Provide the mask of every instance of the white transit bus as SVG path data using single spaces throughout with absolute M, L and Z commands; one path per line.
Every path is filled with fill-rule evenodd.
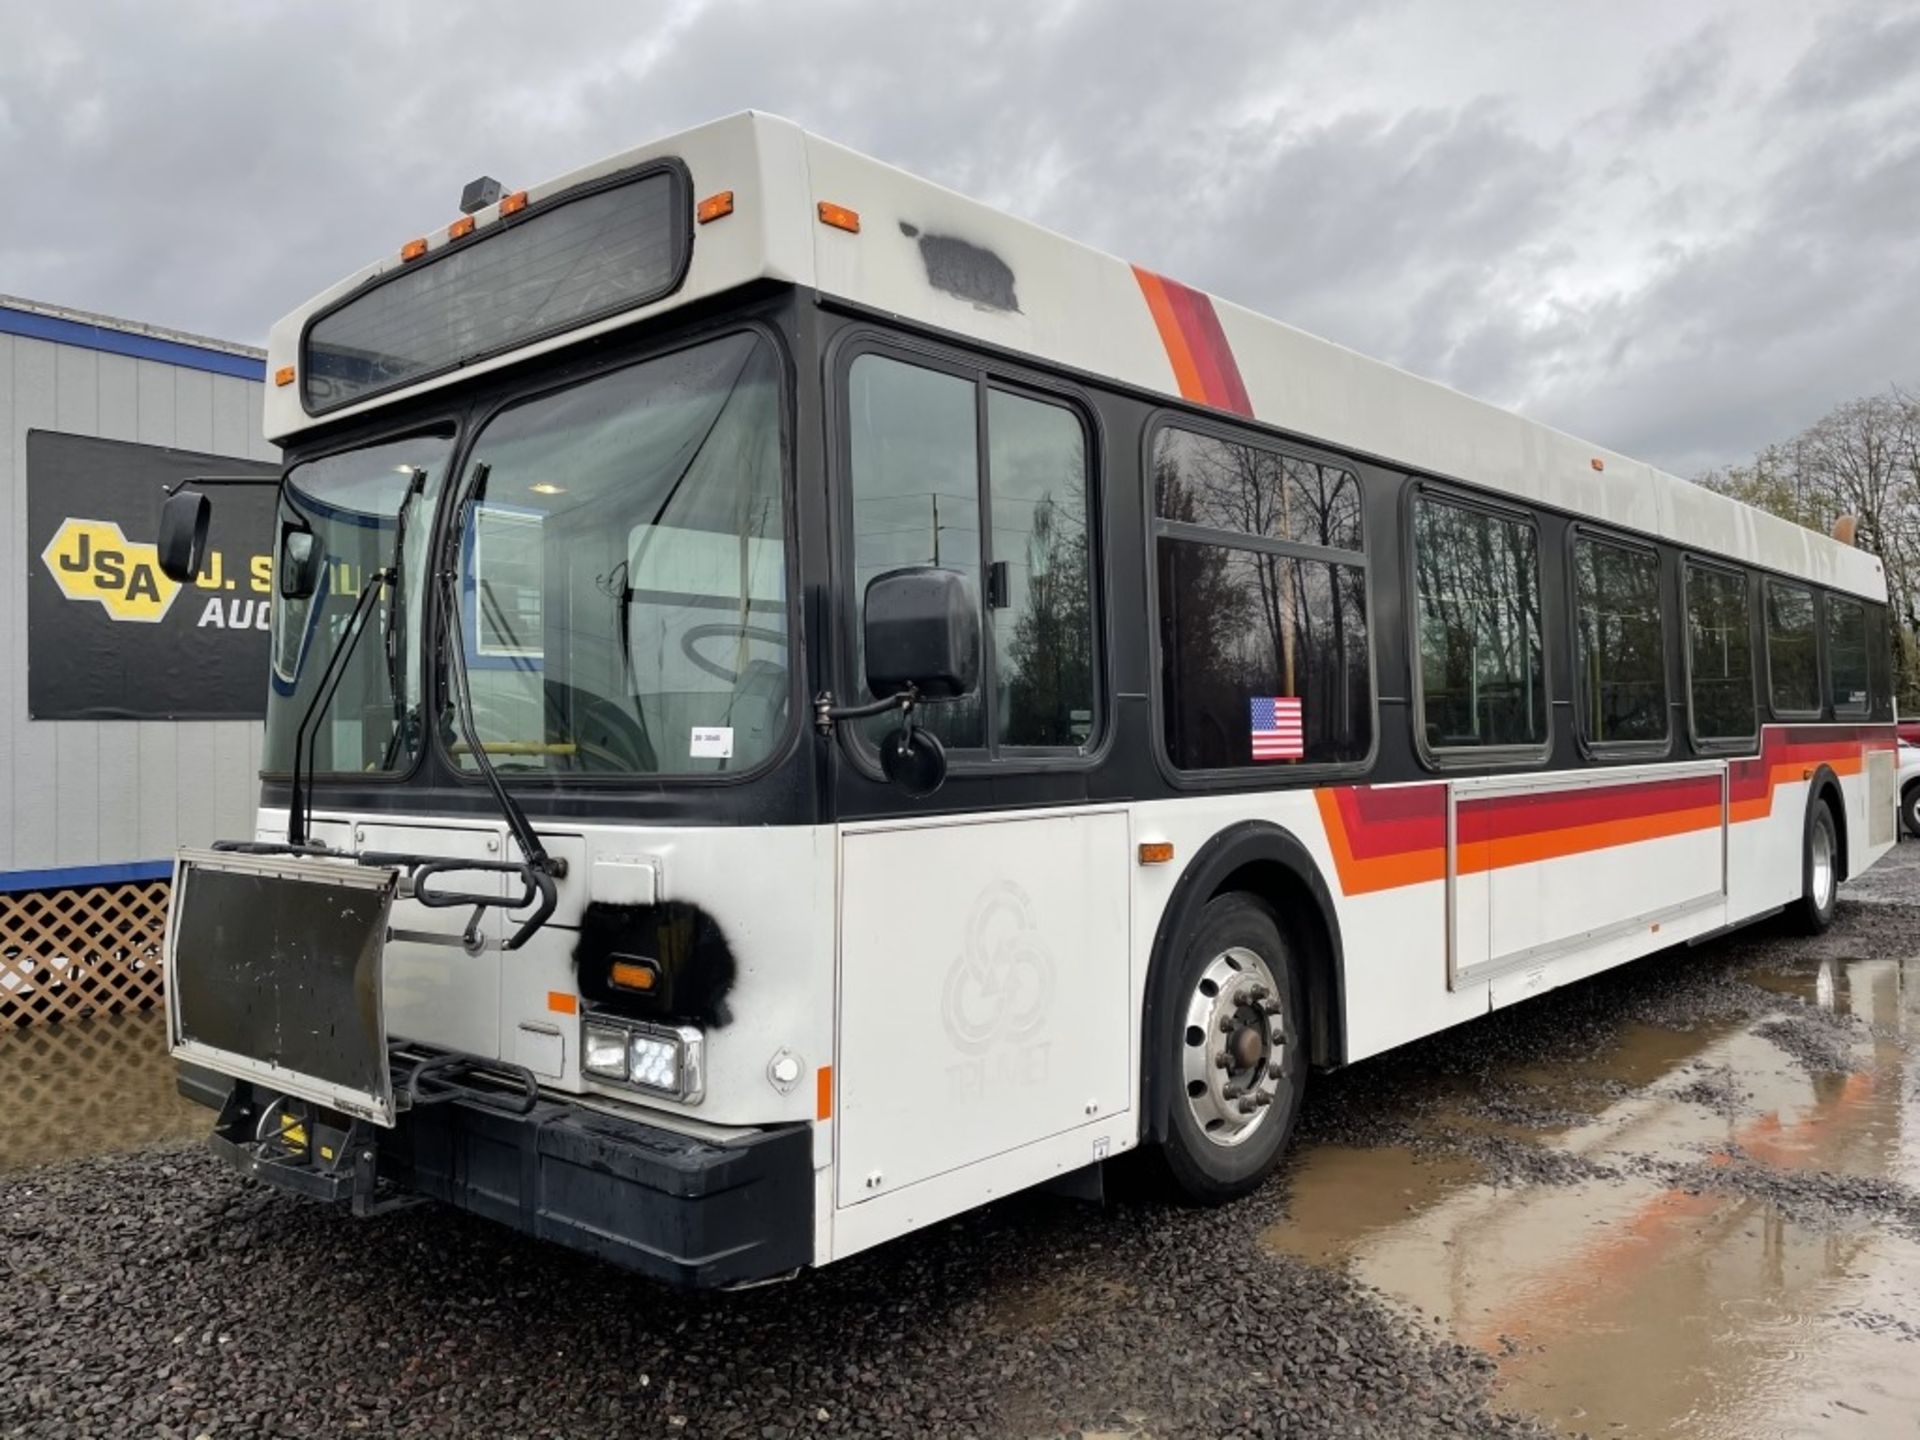
M 1894 736 L 1884 575 L 1875 557 L 1129 265 L 759 114 L 703 126 L 521 192 L 475 181 L 457 217 L 294 310 L 271 334 L 265 432 L 285 449 L 263 794 L 255 835 L 180 857 L 168 950 L 171 1033 L 189 1091 L 220 1110 L 212 1145 L 243 1172 L 364 1214 L 425 1195 L 682 1285 L 742 1285 L 849 1255 L 962 1210 L 1150 1146 L 1195 1198 L 1243 1194 L 1275 1166 L 1311 1076 L 1604 970 L 1782 911 L 1815 930 L 1831 920 L 1837 886 L 1895 843 Z M 161 526 L 165 564 L 190 574 L 203 552 L 211 487 L 175 495 Z

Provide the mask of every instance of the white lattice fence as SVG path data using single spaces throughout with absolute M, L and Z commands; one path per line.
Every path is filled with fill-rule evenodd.
M 163 994 L 162 949 L 170 886 L 165 880 L 0 895 L 0 1026 L 21 1026 L 36 1022 L 152 1008 Z

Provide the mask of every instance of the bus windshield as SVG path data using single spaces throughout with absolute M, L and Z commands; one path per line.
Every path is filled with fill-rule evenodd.
M 616 371 L 510 406 L 486 425 L 473 442 L 462 533 L 457 624 L 478 741 L 501 772 L 651 776 L 747 771 L 771 756 L 789 721 L 789 609 L 776 359 L 765 339 L 741 332 Z M 448 704 L 440 721 L 451 755 L 467 771 L 478 766 Z
M 436 504 L 453 442 L 450 430 L 389 441 L 296 465 L 281 488 L 280 521 L 311 528 L 324 558 L 313 595 L 304 599 L 277 597 L 273 609 L 270 688 L 266 722 L 264 769 L 281 774 L 291 770 L 298 730 L 368 578 L 393 563 L 401 509 L 418 473 L 421 488 L 407 508 L 404 548 L 397 587 L 385 587 L 325 713 L 315 718 L 312 764 L 315 773 L 399 772 L 410 769 L 420 744 L 422 679 L 417 639 L 426 609 L 426 576 Z

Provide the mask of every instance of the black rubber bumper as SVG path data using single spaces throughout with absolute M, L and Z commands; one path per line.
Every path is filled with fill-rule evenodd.
M 373 1145 L 379 1182 L 441 1202 L 681 1288 L 721 1288 L 783 1276 L 813 1261 L 813 1173 L 811 1127 L 798 1124 L 754 1131 L 720 1144 L 560 1102 L 540 1100 L 528 1114 L 516 1115 L 458 1102 L 423 1106 L 404 1112 L 395 1130 L 357 1129 Z M 216 1128 L 212 1150 L 238 1170 L 291 1193 L 344 1205 L 351 1189 L 350 1176 L 327 1178 L 308 1166 L 260 1163 L 245 1143 L 252 1121 L 236 1118 L 229 1135 Z M 236 1104 L 263 1105 L 266 1092 L 236 1097 Z
M 381 1135 L 379 1174 L 407 1189 L 683 1288 L 709 1288 L 769 1279 L 796 1270 L 813 1259 L 813 1176 L 811 1127 L 796 1125 L 759 1131 L 722 1145 L 566 1104 L 543 1101 L 527 1116 L 511 1116 L 457 1103 L 408 1111 L 396 1130 Z

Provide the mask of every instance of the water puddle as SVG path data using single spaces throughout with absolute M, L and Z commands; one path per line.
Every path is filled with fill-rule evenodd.
M 1920 1228 L 1903 1198 L 1920 1186 L 1920 1119 L 1907 1044 L 1920 1030 L 1920 958 L 1908 961 L 1826 960 L 1818 970 L 1750 977 L 1787 997 L 1779 1015 L 1675 1029 L 1630 1025 L 1615 1046 L 1572 1065 L 1517 1067 L 1502 1081 L 1526 1104 L 1487 1106 L 1496 1124 L 1474 1126 L 1468 1099 L 1420 1122 L 1410 1147 L 1313 1146 L 1293 1166 L 1289 1219 L 1266 1237 L 1277 1250 L 1342 1267 L 1456 1339 L 1500 1358 L 1500 1403 L 1596 1436 L 1767 1437 L 1913 1436 L 1920 1411 Z M 1566 1162 L 1533 1170 L 1488 1143 L 1488 1131 L 1525 1140 L 1530 1157 Z M 1810 1067 L 1803 1029 L 1845 1069 Z M 1530 1127 L 1513 1119 L 1530 1107 L 1549 1118 Z
M 0 1035 L 0 1172 L 105 1152 L 130 1151 L 158 1141 L 204 1135 L 210 1129 L 211 1113 L 177 1096 L 174 1063 L 167 1053 L 164 1017 L 156 1012 L 29 1025 Z

